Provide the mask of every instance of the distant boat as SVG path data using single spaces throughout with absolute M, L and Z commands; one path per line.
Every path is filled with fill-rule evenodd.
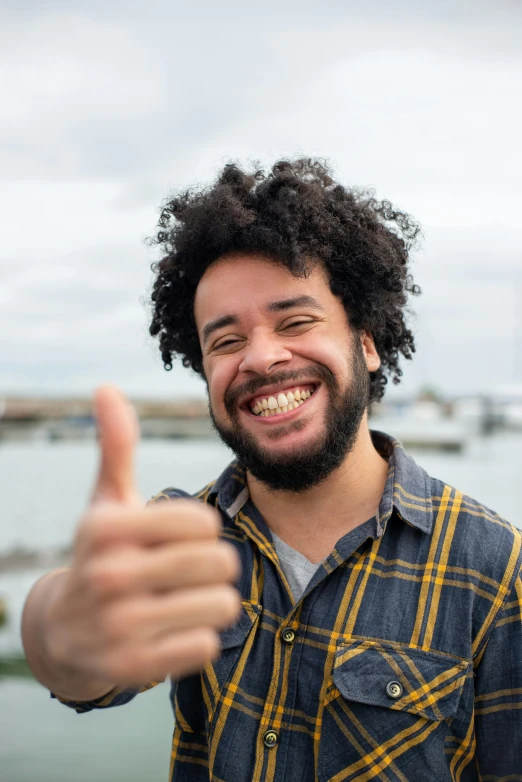
M 423 401 L 412 404 L 398 413 L 388 412 L 379 412 L 370 418 L 370 427 L 387 433 L 393 436 L 403 444 L 405 448 L 437 450 L 452 452 L 461 452 L 467 445 L 472 433 L 469 426 L 465 420 L 446 417 L 440 405 L 430 401 Z

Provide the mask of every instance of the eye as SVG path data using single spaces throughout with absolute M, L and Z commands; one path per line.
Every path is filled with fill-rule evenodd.
M 315 321 L 311 320 L 300 320 L 293 322 L 285 326 L 283 330 L 286 330 L 304 325 L 309 325 L 313 323 Z
M 238 339 L 227 339 L 213 346 L 212 350 L 218 350 L 238 344 L 240 340 Z

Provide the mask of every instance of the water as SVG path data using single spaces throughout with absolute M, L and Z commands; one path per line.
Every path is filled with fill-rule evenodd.
M 19 546 L 42 548 L 62 547 L 70 543 L 77 522 L 83 511 L 93 484 L 97 468 L 98 451 L 95 441 L 81 441 L 50 444 L 46 442 L 0 444 L 0 554 Z M 136 467 L 137 483 L 145 500 L 169 486 L 177 486 L 191 492 L 200 488 L 215 477 L 232 458 L 231 453 L 216 439 L 212 440 L 162 441 L 152 440 L 142 442 L 138 450 Z
M 50 698 L 44 688 L 30 680 L 0 680 L 0 778 L 1 782 L 137 782 L 167 782 L 173 724 L 167 684 L 163 684 L 141 695 L 125 707 L 78 715 Z
M 32 680 L 0 679 L 0 782 L 94 782 L 166 782 L 168 773 L 173 722 L 167 683 L 154 688 L 123 708 L 78 715 L 51 699 L 46 690 Z M 4 444 L 0 446 L 0 553 L 6 553 L 16 547 L 40 549 L 61 548 L 70 544 L 92 486 L 97 464 L 97 452 L 95 442 L 50 444 Z M 166 442 L 150 441 L 141 444 L 137 460 L 138 486 L 146 499 L 168 486 L 174 485 L 192 492 L 202 487 L 220 472 L 233 456 L 217 440 L 207 441 Z M 20 615 L 27 593 L 41 572 L 0 573 L 0 597 L 8 598 L 9 623 L 0 633 L 0 654 L 21 650 L 19 630 Z
M 74 778 L 76 782 L 166 782 L 173 725 L 166 684 L 142 695 L 124 708 L 78 716 L 48 697 L 48 693 L 32 680 L 0 679 L 0 782 L 64 782 Z M 60 548 L 69 544 L 88 497 L 96 470 L 97 451 L 94 442 L 76 443 L 1 444 L 0 449 L 0 554 L 18 546 L 28 548 Z M 521 470 L 522 435 L 505 433 L 486 439 L 474 439 L 465 454 L 411 453 L 429 473 L 450 483 L 501 514 L 517 526 L 521 526 L 522 489 Z M 141 444 L 137 461 L 138 484 L 144 498 L 148 498 L 167 486 L 177 486 L 193 492 L 219 474 L 232 456 L 217 440 L 204 441 L 149 441 Z M 19 616 L 27 592 L 38 576 L 36 572 L 0 573 L 0 595 L 7 598 L 10 611 L 8 626 L 0 632 L 0 653 L 20 649 Z

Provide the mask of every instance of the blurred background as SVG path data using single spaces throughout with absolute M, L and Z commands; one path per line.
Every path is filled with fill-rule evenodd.
M 522 7 L 519 0 L 394 2 L 266 2 L 262 4 L 160 1 L 79 0 L 3 2 L 0 8 L 0 172 L 0 680 L 0 779 L 12 782 L 167 780 L 172 723 L 167 685 L 161 685 L 122 709 L 78 716 L 57 704 L 28 674 L 21 652 L 18 621 L 25 596 L 39 574 L 67 559 L 74 529 L 85 504 L 97 464 L 90 399 L 96 385 L 115 382 L 137 403 L 144 437 L 139 453 L 138 480 L 145 498 L 172 484 L 194 491 L 216 476 L 231 456 L 210 432 L 202 382 L 178 365 L 165 373 L 156 344 L 148 335 L 147 301 L 157 252 L 143 241 L 154 232 L 160 205 L 172 190 L 211 181 L 226 162 L 272 164 L 277 158 L 300 155 L 325 157 L 342 183 L 371 188 L 422 222 L 423 246 L 414 254 L 413 273 L 424 294 L 412 302 L 411 324 L 417 336 L 417 355 L 405 365 L 402 384 L 388 389 L 384 403 L 374 411 L 373 426 L 400 437 L 421 465 L 521 526 L 522 370 L 521 104 L 522 66 Z

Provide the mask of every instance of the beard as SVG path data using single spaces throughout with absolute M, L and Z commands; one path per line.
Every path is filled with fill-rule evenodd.
M 351 366 L 351 380 L 343 393 L 333 373 L 323 365 L 313 365 L 306 369 L 282 372 L 266 377 L 253 379 L 233 391 L 227 391 L 224 398 L 224 404 L 231 421 L 230 427 L 216 421 L 210 402 L 209 409 L 214 428 L 223 442 L 234 452 L 242 466 L 269 489 L 282 492 L 303 493 L 325 480 L 334 470 L 338 469 L 355 445 L 361 421 L 369 403 L 369 375 L 361 345 L 358 339 L 354 339 Z M 258 444 L 255 437 L 241 425 L 237 400 L 245 394 L 254 394 L 260 389 L 270 384 L 297 383 L 301 380 L 309 383 L 316 380 L 321 381 L 328 393 L 324 429 L 314 442 L 284 453 L 273 453 L 269 449 Z M 300 431 L 307 425 L 299 418 L 294 421 L 269 430 L 268 436 L 275 440 L 285 436 L 290 431 Z

